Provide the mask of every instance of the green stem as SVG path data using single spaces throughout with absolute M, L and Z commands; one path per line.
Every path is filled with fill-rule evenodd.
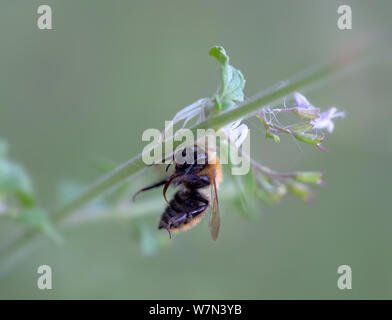
M 351 55 L 346 55 L 344 59 L 338 59 L 311 73 L 270 91 L 256 95 L 234 109 L 218 114 L 208 119 L 192 129 L 195 134 L 198 129 L 207 129 L 211 128 L 216 130 L 238 119 L 248 117 L 262 107 L 285 97 L 295 91 L 299 90 L 339 71 L 344 67 L 350 64 L 359 57 L 358 52 Z M 127 161 L 121 165 L 112 172 L 98 180 L 98 181 L 72 201 L 52 215 L 52 220 L 54 224 L 58 224 L 64 220 L 70 214 L 83 207 L 94 199 L 98 197 L 108 190 L 113 188 L 144 168 L 145 166 L 140 153 L 139 155 Z M 11 254 L 15 254 L 15 251 L 22 248 L 34 240 L 40 233 L 33 231 L 28 231 L 8 247 L 0 256 L 0 264 Z M 180 143 L 173 142 L 174 147 Z

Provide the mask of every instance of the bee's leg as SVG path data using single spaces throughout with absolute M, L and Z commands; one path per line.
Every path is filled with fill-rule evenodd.
M 182 213 L 177 215 L 169 219 L 168 224 L 168 228 L 170 229 L 173 224 L 176 224 L 182 221 L 187 218 L 187 214 L 186 213 Z
M 169 234 L 169 238 L 172 239 L 171 229 L 170 231 L 170 229 L 171 225 L 167 224 L 166 229 L 167 230 Z
M 188 217 L 192 217 L 192 215 L 200 213 L 204 211 L 208 208 L 208 204 L 206 204 L 188 212 L 180 213 L 177 215 L 169 219 L 166 229 L 168 230 L 170 238 L 171 238 L 171 234 L 170 230 L 172 225 L 175 224 L 176 224 L 188 218 Z
M 204 197 L 195 195 L 194 197 L 193 195 L 193 199 L 203 203 L 207 205 L 209 204 L 209 201 L 206 199 Z
M 143 188 L 138 191 L 133 195 L 132 200 L 133 201 L 135 201 L 136 196 L 142 192 L 155 188 L 156 188 L 163 185 L 167 182 L 167 179 L 163 180 L 149 186 Z
M 188 187 L 196 189 L 198 188 L 202 188 L 210 185 L 210 180 L 207 176 L 203 175 L 200 176 L 196 175 L 186 175 L 182 177 L 182 182 Z
M 186 170 L 184 173 L 184 176 L 188 175 L 188 174 L 193 168 L 195 164 L 196 163 L 192 163 Z
M 186 213 L 188 217 L 191 217 L 192 215 L 201 213 L 207 209 L 208 208 L 208 204 L 204 204 L 206 205 L 203 205 L 191 211 Z
M 166 230 L 167 230 L 169 234 L 169 238 L 171 239 L 172 237 L 171 230 L 172 224 L 177 223 L 185 219 L 188 216 L 185 214 L 179 214 L 180 216 L 179 218 L 178 215 L 174 216 L 171 218 L 169 220 L 166 226 Z
M 180 213 L 170 219 L 169 220 L 168 224 L 171 225 L 175 223 L 178 223 L 184 220 L 189 217 L 192 217 L 192 215 L 197 214 L 202 212 L 208 208 L 208 205 L 206 204 L 188 212 Z

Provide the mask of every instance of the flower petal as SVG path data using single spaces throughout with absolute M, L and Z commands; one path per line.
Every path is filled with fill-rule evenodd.
M 304 109 L 310 108 L 314 108 L 314 106 L 307 100 L 305 96 L 304 96 L 298 92 L 294 92 L 293 94 L 295 102 L 296 102 L 297 106 L 297 107 L 302 108 L 306 108 Z

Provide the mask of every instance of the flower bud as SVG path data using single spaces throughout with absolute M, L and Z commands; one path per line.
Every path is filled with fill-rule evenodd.
M 304 133 L 294 133 L 295 138 L 300 141 L 317 146 L 321 144 L 323 141 L 324 137 L 319 135 Z
M 269 195 L 270 199 L 272 202 L 273 203 L 277 203 L 287 194 L 287 190 L 286 186 L 282 184 L 275 188 Z
M 323 177 L 321 172 L 300 172 L 293 175 L 293 179 L 294 179 L 299 182 L 314 184 L 322 184 L 323 180 Z
M 308 131 L 312 129 L 314 127 L 308 122 L 304 122 L 306 123 L 302 123 L 294 125 L 288 128 L 293 132 L 298 133 L 303 133 Z
M 310 201 L 313 195 L 312 192 L 309 187 L 302 183 L 297 182 L 293 181 L 293 182 L 288 184 L 287 186 L 287 190 L 294 195 L 305 201 Z
M 270 132 L 268 129 L 266 132 L 266 137 L 269 138 L 273 139 L 276 142 L 274 143 L 278 143 L 280 142 L 280 138 L 279 136 L 275 134 Z
M 294 112 L 296 115 L 307 119 L 314 119 L 319 117 L 320 113 L 320 109 L 316 108 L 302 108 L 298 107 Z

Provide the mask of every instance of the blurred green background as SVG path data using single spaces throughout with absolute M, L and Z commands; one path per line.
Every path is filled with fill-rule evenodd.
M 215 244 L 210 238 L 206 221 L 192 231 L 179 235 L 170 246 L 151 257 L 142 256 L 137 243 L 132 241 L 128 222 L 116 220 L 70 227 L 62 230 L 66 242 L 61 248 L 48 241 L 43 241 L 36 251 L 0 279 L 0 299 L 24 298 L 185 299 L 335 298 L 340 299 L 369 298 L 392 298 L 391 208 L 390 203 L 392 146 L 390 89 L 392 70 L 390 44 L 392 3 L 388 1 L 324 1 L 320 0 L 272 1 L 182 1 L 95 1 L 65 1 L 1 0 L 0 8 L 0 136 L 9 142 L 11 157 L 22 163 L 31 174 L 41 204 L 50 210 L 56 206 L 56 185 L 65 180 L 80 180 L 88 184 L 101 175 L 95 163 L 104 157 L 120 163 L 140 152 L 145 144 L 140 139 L 145 128 L 161 128 L 178 110 L 199 98 L 213 95 L 220 81 L 217 63 L 207 53 L 213 45 L 223 45 L 230 55 L 232 64 L 243 72 L 247 80 L 245 95 L 250 96 L 313 65 L 324 62 L 341 48 L 355 42 L 379 39 L 373 48 L 377 58 L 345 75 L 323 83 L 306 93 L 311 102 L 323 108 L 333 105 L 346 111 L 346 119 L 337 119 L 335 132 L 326 139 L 329 152 L 325 153 L 286 137 L 278 145 L 264 139 L 264 131 L 254 122 L 250 122 L 254 156 L 266 165 L 279 170 L 323 170 L 328 186 L 318 189 L 315 202 L 310 205 L 288 196 L 276 207 L 261 206 L 257 219 L 250 221 L 235 213 L 236 209 L 222 202 L 223 219 L 220 237 Z M 341 4 L 350 4 L 353 12 L 353 30 L 340 32 L 337 27 L 337 7 Z M 37 27 L 37 9 L 42 3 L 52 6 L 54 31 L 40 31 Z M 37 267 L 42 264 L 51 265 L 53 273 L 53 289 L 48 291 L 37 289 Z M 353 290 L 337 289 L 337 267 L 344 264 L 351 265 L 353 273 Z M 0 227 L 0 249 L 5 247 L 22 229 L 3 223 Z M 136 189 L 153 180 L 152 176 L 135 182 Z

